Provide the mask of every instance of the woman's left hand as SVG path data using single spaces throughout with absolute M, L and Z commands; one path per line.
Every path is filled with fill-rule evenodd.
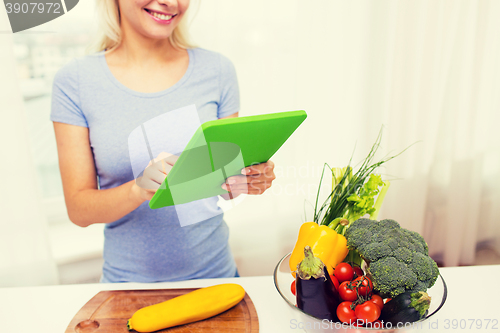
M 271 160 L 267 162 L 247 167 L 241 170 L 241 175 L 230 176 L 226 179 L 226 183 L 222 184 L 222 188 L 230 192 L 221 196 L 224 198 L 227 199 L 231 199 L 235 198 L 241 194 L 259 195 L 263 193 L 271 186 L 272 182 L 276 177 L 274 173 L 274 164 Z

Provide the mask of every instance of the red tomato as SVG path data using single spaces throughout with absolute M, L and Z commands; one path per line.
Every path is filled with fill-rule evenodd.
M 296 280 L 294 280 L 291 285 L 291 291 L 293 295 L 296 295 Z
M 345 281 L 340 284 L 339 289 L 339 294 L 342 300 L 347 301 L 355 301 L 357 298 L 357 294 L 355 289 L 351 289 L 349 286 L 350 281 Z
M 354 266 L 353 268 L 355 275 L 355 277 L 363 276 L 364 274 L 363 270 L 358 266 Z
M 370 300 L 372 302 L 378 306 L 382 311 L 383 305 L 384 307 L 384 302 L 381 296 L 376 294 L 373 294 Z
M 353 279 L 354 275 L 354 271 L 350 264 L 348 263 L 339 263 L 335 268 L 335 269 L 334 273 L 340 284 L 344 281 L 350 281 Z
M 330 275 L 330 277 L 335 287 L 335 290 L 338 291 L 339 287 L 339 282 L 335 276 L 336 275 Z
M 384 304 L 385 304 L 391 300 L 393 298 L 387 298 L 384 300 Z
M 366 323 L 370 323 L 378 319 L 380 315 L 381 311 L 379 307 L 372 302 L 371 301 L 367 301 L 355 307 L 355 316 L 359 319 L 363 320 Z
M 361 277 L 357 277 L 353 282 L 353 286 L 354 284 L 358 289 L 359 294 L 365 296 L 369 295 L 373 290 L 373 285 L 371 281 L 368 277 L 364 276 L 359 276 Z
M 337 316 L 341 322 L 346 323 L 355 323 L 357 319 L 356 315 L 355 314 L 355 310 L 351 309 L 352 302 L 346 301 L 344 301 L 338 305 L 336 312 Z
M 371 328 L 379 329 L 383 329 L 384 328 L 383 325 L 382 321 L 378 320 L 376 320 L 372 323 Z

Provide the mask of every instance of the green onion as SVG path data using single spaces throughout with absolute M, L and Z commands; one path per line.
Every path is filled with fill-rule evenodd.
M 388 181 L 383 182 L 380 176 L 373 173 L 378 167 L 401 154 L 404 150 L 399 154 L 385 158 L 377 162 L 373 162 L 376 153 L 380 145 L 382 137 L 382 131 L 380 131 L 376 140 L 369 152 L 368 156 L 364 159 L 356 172 L 353 172 L 353 168 L 350 164 L 343 168 L 332 168 L 325 163 L 321 177 L 316 199 L 314 211 L 314 222 L 323 225 L 327 225 L 339 233 L 343 234 L 350 224 L 357 219 L 368 214 L 376 219 L 389 185 Z M 332 190 L 322 205 L 318 208 L 320 190 L 326 168 L 329 169 L 332 175 Z M 339 223 L 346 219 L 348 223 Z M 378 195 L 377 200 L 373 199 Z

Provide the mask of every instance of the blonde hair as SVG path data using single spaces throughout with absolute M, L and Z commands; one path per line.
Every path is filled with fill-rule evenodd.
M 90 46 L 90 50 L 98 52 L 112 49 L 120 45 L 122 38 L 122 34 L 120 24 L 120 15 L 119 11 L 118 0 L 96 0 L 96 7 L 98 15 L 99 27 L 99 35 L 94 45 Z M 195 46 L 189 41 L 188 28 L 188 24 L 185 13 L 183 18 L 173 31 L 169 38 L 170 43 L 173 47 L 183 49 L 194 48 Z

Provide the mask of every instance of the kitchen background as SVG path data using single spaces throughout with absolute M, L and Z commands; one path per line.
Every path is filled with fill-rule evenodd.
M 413 146 L 379 171 L 392 181 L 380 218 L 395 218 L 405 227 L 422 233 L 429 244 L 431 255 L 442 265 L 450 266 L 500 263 L 500 136 L 495 128 L 500 121 L 500 20 L 500 3 L 495 0 L 361 1 L 319 0 L 307 2 L 277 0 L 246 3 L 227 0 L 192 1 L 190 17 L 192 38 L 196 45 L 222 53 L 232 60 L 237 70 L 242 101 L 240 116 L 303 109 L 308 112 L 308 119 L 273 158 L 278 178 L 264 196 L 243 197 L 224 217 L 231 228 L 230 241 L 241 275 L 271 275 L 278 260 L 292 249 L 300 223 L 311 219 L 315 197 L 324 163 L 334 166 L 345 166 L 351 158 L 354 164 L 364 159 L 382 126 L 383 137 L 378 159 Z M 3 241 L 0 247 L 0 286 L 98 282 L 102 261 L 102 226 L 94 225 L 84 229 L 74 226 L 67 218 L 59 173 L 53 128 L 49 119 L 52 79 L 57 70 L 73 58 L 84 55 L 97 29 L 92 0 L 82 0 L 75 9 L 53 21 L 21 33 L 1 36 L 2 64 L 5 74 L 0 77 L 2 126 L 2 171 L 7 176 L 1 191 L 0 233 Z

